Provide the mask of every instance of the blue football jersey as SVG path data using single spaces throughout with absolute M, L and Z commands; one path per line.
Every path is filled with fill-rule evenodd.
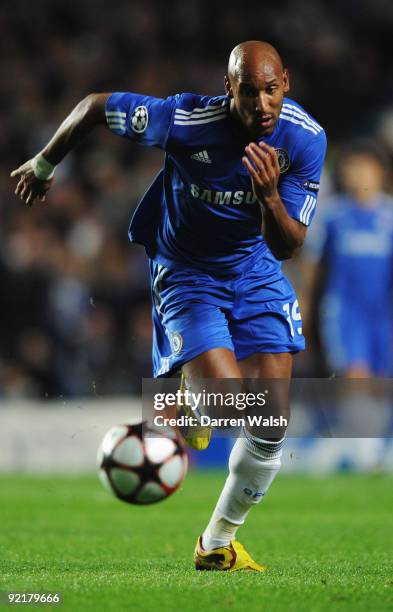
M 262 277 L 273 280 L 281 275 L 280 264 L 271 253 L 261 233 L 262 217 L 261 208 L 253 193 L 250 177 L 242 162 L 245 147 L 250 140 L 242 126 L 230 115 L 228 96 L 209 97 L 186 93 L 163 99 L 132 93 L 114 93 L 109 97 L 106 107 L 106 117 L 109 128 L 116 134 L 145 145 L 159 147 L 166 152 L 164 167 L 145 194 L 133 216 L 129 230 L 130 240 L 144 245 L 150 258 L 168 268 L 178 265 L 224 274 L 238 274 L 250 268 L 259 257 Z M 276 149 L 281 169 L 279 192 L 290 216 L 307 226 L 311 223 L 315 212 L 321 171 L 326 151 L 326 136 L 321 126 L 294 101 L 285 98 L 278 122 L 271 136 L 261 139 Z
M 336 295 L 355 308 L 368 308 L 374 313 L 382 312 L 390 317 L 393 282 L 393 199 L 382 193 L 373 208 L 365 208 L 358 205 L 347 196 L 336 196 L 329 201 L 329 211 L 321 238 L 321 254 L 327 266 L 326 293 Z

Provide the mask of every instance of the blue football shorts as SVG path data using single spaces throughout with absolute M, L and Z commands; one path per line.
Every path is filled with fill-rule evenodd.
M 245 273 L 228 279 L 185 268 L 169 269 L 151 260 L 151 272 L 153 307 L 153 373 L 155 377 L 170 376 L 183 365 L 204 352 L 216 348 L 226 348 L 234 352 L 238 361 L 244 359 L 255 353 L 295 353 L 305 348 L 305 340 L 302 334 L 302 322 L 297 299 L 293 287 L 283 275 L 271 282 L 264 284 L 257 264 Z
M 393 335 L 391 313 L 389 309 L 379 312 L 355 303 L 351 299 L 346 299 L 335 293 L 324 295 L 320 305 L 321 335 L 329 368 L 336 373 L 342 373 L 353 367 L 364 367 L 377 376 L 391 376 L 393 372 Z

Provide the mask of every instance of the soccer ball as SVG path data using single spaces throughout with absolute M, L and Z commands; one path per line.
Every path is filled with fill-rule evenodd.
M 113 427 L 106 434 L 98 450 L 97 465 L 100 479 L 105 487 L 121 500 L 133 504 L 142 505 L 155 503 L 168 497 L 177 490 L 184 478 L 187 470 L 187 455 L 182 445 L 173 431 L 167 428 L 163 433 L 145 422 L 133 425 L 121 425 Z

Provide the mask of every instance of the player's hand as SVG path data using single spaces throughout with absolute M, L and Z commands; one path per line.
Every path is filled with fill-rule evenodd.
M 247 169 L 251 177 L 254 192 L 256 197 L 262 204 L 268 199 L 277 196 L 277 188 L 280 175 L 280 167 L 275 149 L 263 142 L 258 143 L 251 143 L 245 148 L 246 154 L 242 159 L 243 164 Z
M 16 195 L 29 206 L 32 206 L 37 199 L 43 202 L 45 201 L 45 194 L 50 189 L 53 179 L 43 180 L 38 179 L 35 175 L 32 166 L 32 160 L 28 160 L 28 161 L 10 173 L 10 177 L 18 179 L 18 182 L 15 191 Z

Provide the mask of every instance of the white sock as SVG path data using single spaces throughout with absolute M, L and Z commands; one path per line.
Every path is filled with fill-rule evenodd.
M 210 550 L 228 545 L 234 538 L 238 527 L 244 523 L 246 517 L 252 506 L 260 502 L 266 493 L 279 470 L 281 465 L 281 458 L 284 439 L 272 442 L 257 438 L 247 432 L 245 437 L 237 439 L 232 449 L 229 460 L 229 474 L 209 523 L 202 536 L 202 545 L 205 550 Z

